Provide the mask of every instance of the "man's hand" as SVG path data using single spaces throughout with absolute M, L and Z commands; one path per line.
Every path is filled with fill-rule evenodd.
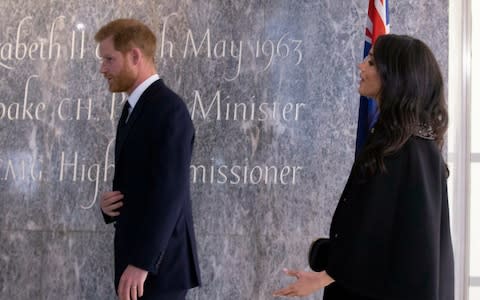
M 148 273 L 147 271 L 136 267 L 132 265 L 128 265 L 124 271 L 120 279 L 118 290 L 119 300 L 137 300 L 137 298 L 143 296 L 144 288 L 144 283 L 147 277 Z
M 110 192 L 106 192 L 102 194 L 100 206 L 101 206 L 101 210 L 107 215 L 111 217 L 114 217 L 119 215 L 120 213 L 116 210 L 121 207 L 123 206 L 123 202 L 119 200 L 122 200 L 124 196 L 122 195 L 120 191 L 112 191 Z

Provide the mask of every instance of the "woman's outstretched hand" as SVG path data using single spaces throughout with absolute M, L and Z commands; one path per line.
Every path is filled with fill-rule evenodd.
M 320 289 L 325 287 L 335 281 L 325 271 L 319 272 L 300 271 L 284 269 L 285 274 L 294 277 L 298 280 L 286 287 L 278 290 L 273 293 L 274 296 L 299 297 L 307 296 Z

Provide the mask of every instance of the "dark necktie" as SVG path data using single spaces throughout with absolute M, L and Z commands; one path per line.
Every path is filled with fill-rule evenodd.
M 126 129 L 126 123 L 129 113 L 129 111 L 130 105 L 128 101 L 126 101 L 123 108 L 117 128 L 116 138 L 115 147 L 115 161 L 117 162 L 119 155 L 119 147 L 121 143 L 125 137 Z
M 130 105 L 128 101 L 126 101 L 123 108 L 119 123 L 119 127 L 122 126 L 124 126 L 126 124 L 129 113 Z

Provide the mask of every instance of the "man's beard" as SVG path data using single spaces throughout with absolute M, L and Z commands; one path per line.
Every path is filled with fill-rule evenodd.
M 120 72 L 120 73 L 112 78 L 111 82 L 109 82 L 109 88 L 110 92 L 114 93 L 117 92 L 125 92 L 129 90 L 134 84 L 136 80 L 134 73 L 125 66 L 124 67 Z

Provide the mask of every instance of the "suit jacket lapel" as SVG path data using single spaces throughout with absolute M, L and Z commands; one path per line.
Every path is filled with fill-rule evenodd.
M 149 95 L 153 89 L 151 88 L 155 85 L 162 81 L 161 80 L 157 80 L 148 87 L 143 93 L 134 107 L 132 112 L 131 112 L 129 117 L 127 123 L 122 125 L 119 121 L 117 128 L 117 132 L 115 152 L 115 164 L 118 163 L 122 148 L 127 140 L 130 130 L 134 125 L 136 121 L 143 111 L 143 107 L 145 103 L 149 97 Z

